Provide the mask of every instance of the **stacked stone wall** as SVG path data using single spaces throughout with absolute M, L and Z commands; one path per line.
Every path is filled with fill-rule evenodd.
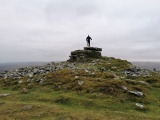
M 102 49 L 101 48 L 91 47 L 85 47 L 84 50 L 76 50 L 72 52 L 71 51 L 70 59 L 67 61 L 75 62 L 73 61 L 78 62 L 85 62 L 89 59 L 94 58 L 101 58 L 102 57 L 101 53 Z

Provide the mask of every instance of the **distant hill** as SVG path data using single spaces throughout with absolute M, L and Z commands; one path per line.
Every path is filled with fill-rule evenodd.
M 11 63 L 0 63 L 0 73 L 6 71 L 7 70 L 11 70 L 18 69 L 23 67 L 34 66 L 41 66 L 47 64 L 47 62 L 15 62 Z
M 143 68 L 141 69 L 146 69 L 153 70 L 155 68 L 158 70 L 160 70 L 160 62 L 130 62 L 133 64 L 138 67 Z

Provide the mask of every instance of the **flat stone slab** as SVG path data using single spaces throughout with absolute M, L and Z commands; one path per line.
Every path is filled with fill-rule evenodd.
M 84 50 L 89 50 L 98 51 L 102 51 L 102 48 L 92 47 L 84 47 Z
M 10 94 L 0 94 L 0 97 L 6 97 L 12 95 Z

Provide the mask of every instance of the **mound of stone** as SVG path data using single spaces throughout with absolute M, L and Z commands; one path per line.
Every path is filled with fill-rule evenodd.
M 92 47 L 84 47 L 84 50 L 78 50 L 72 51 L 70 57 L 69 55 L 70 59 L 67 61 L 74 62 L 87 62 L 88 59 L 93 58 L 100 58 L 103 56 L 101 54 L 102 48 Z

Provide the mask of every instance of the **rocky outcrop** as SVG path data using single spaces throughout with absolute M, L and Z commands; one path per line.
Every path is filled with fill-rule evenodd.
M 128 69 L 124 71 L 124 72 L 126 76 L 139 77 L 141 76 L 146 77 L 150 76 L 150 74 L 149 70 L 144 69 L 130 68 L 132 69 Z
M 37 66 L 22 68 L 11 71 L 5 71 L 5 72 L 0 74 L 0 78 L 8 79 L 6 78 L 15 79 L 20 79 L 24 77 L 32 78 L 36 75 L 40 75 L 49 73 L 50 72 L 51 72 L 64 68 L 63 66 L 65 65 L 62 63 L 56 63 L 52 62 L 48 64 L 43 66 Z M 22 83 L 22 81 L 19 81 L 19 83 Z
M 77 63 L 63 62 L 57 63 L 51 62 L 46 65 L 42 66 L 35 66 L 22 68 L 11 71 L 5 71 L 4 73 L 0 73 L 0 78 L 6 79 L 10 79 L 19 80 L 18 82 L 19 84 L 23 83 L 22 78 L 27 77 L 28 79 L 27 81 L 29 82 L 36 76 L 48 74 L 48 73 L 56 71 L 63 69 L 78 70 L 76 69 L 81 70 L 85 70 L 87 71 L 91 69 L 88 69 L 82 66 L 81 68 L 79 65 L 79 67 L 75 64 Z M 96 63 L 100 60 L 96 60 L 90 63 L 90 67 L 94 65 L 96 65 Z M 37 79 L 36 82 L 41 82 L 44 80 L 42 79 Z
M 101 58 L 102 57 L 101 53 L 102 49 L 101 48 L 93 47 L 84 47 L 84 50 L 78 50 L 71 52 L 71 55 L 69 57 L 71 58 L 67 61 L 74 62 L 86 62 L 89 60 L 87 59 L 94 58 Z

